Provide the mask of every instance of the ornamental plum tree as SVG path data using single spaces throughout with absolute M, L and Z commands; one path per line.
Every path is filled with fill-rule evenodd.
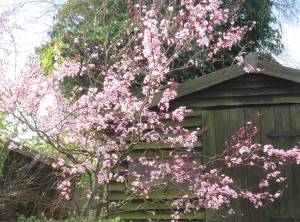
M 126 197 L 118 203 L 112 203 L 106 214 L 111 215 L 135 197 L 148 197 L 152 191 L 171 182 L 178 184 L 188 183 L 183 194 L 179 194 L 178 198 L 165 200 L 174 210 L 172 214 L 173 220 L 177 221 L 182 214 L 198 211 L 203 208 L 216 210 L 228 205 L 233 198 L 247 198 L 257 207 L 262 207 L 264 199 L 273 200 L 281 195 L 282 189 L 274 194 L 264 192 L 256 193 L 250 190 L 241 190 L 233 186 L 234 180 L 221 172 L 222 168 L 205 170 L 210 163 L 221 160 L 228 167 L 235 167 L 241 164 L 258 165 L 269 172 L 260 187 L 268 186 L 268 180 L 283 181 L 278 170 L 278 165 L 284 164 L 287 158 L 299 163 L 300 159 L 298 147 L 288 151 L 276 150 L 271 145 L 263 146 L 252 143 L 251 138 L 258 132 L 252 123 L 259 117 L 256 116 L 229 141 L 223 153 L 211 158 L 205 164 L 195 161 L 195 151 L 193 146 L 202 130 L 188 132 L 180 123 L 193 111 L 181 106 L 174 110 L 169 110 L 169 102 L 176 97 L 177 83 L 173 80 L 166 80 L 166 75 L 174 70 L 172 63 L 180 55 L 191 56 L 180 69 L 200 65 L 205 59 L 214 59 L 214 55 L 221 49 L 231 49 L 251 27 L 243 27 L 235 26 L 235 13 L 239 5 L 232 10 L 222 9 L 220 0 L 206 0 L 202 1 L 182 0 L 180 5 L 175 5 L 173 1 L 168 2 L 167 10 L 162 13 L 160 4 L 141 4 L 130 7 L 131 16 L 126 22 L 126 29 L 120 38 L 112 42 L 108 41 L 91 49 L 87 45 L 83 35 L 73 38 L 72 44 L 81 46 L 90 56 L 90 62 L 81 64 L 76 56 L 62 59 L 59 43 L 54 47 L 56 66 L 51 75 L 44 75 L 38 64 L 27 64 L 14 79 L 9 77 L 3 68 L 0 80 L 0 112 L 9 115 L 55 151 L 53 157 L 53 167 L 61 169 L 64 179 L 56 185 L 64 199 L 73 199 L 71 185 L 76 182 L 72 178 L 81 178 L 86 185 L 87 203 L 82 213 L 86 217 L 93 207 L 105 206 L 106 187 L 112 180 L 127 184 Z M 142 157 L 138 159 L 139 164 L 147 166 L 150 172 L 142 174 L 135 171 L 129 172 L 120 166 L 125 162 L 133 162 L 132 153 L 140 143 L 161 143 L 170 146 L 169 161 L 163 163 L 157 158 L 149 159 Z M 72 91 L 70 99 L 63 96 L 61 84 L 65 77 L 75 78 L 78 76 L 86 76 L 92 80 L 87 92 L 81 94 L 82 87 L 76 86 Z M 139 84 L 143 97 L 137 98 L 130 90 L 133 84 Z M 156 109 L 150 108 L 153 100 L 161 90 L 164 90 Z M 226 30 L 221 31 L 217 28 L 230 18 L 231 26 Z M 100 79 L 94 79 L 90 72 L 99 72 Z M 165 125 L 164 120 L 176 122 L 174 126 Z M 258 155 L 257 150 L 263 150 L 269 157 Z M 9 148 L 14 149 L 18 146 L 10 141 Z M 102 64 L 91 62 L 99 58 L 102 60 Z M 168 81 L 168 86 L 163 86 L 163 81 Z M 142 77 L 142 82 L 135 80 Z M 160 182 L 167 177 L 168 181 Z M 236 59 L 241 62 L 241 58 Z

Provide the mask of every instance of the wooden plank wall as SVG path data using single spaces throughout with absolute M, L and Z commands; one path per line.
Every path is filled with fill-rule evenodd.
M 146 221 L 149 219 L 163 221 L 171 221 L 172 207 L 166 203 L 166 200 L 174 199 L 183 196 L 188 193 L 187 186 L 189 186 L 185 183 L 184 187 L 173 184 L 163 187 L 154 191 L 149 192 L 148 197 L 143 196 L 141 197 L 136 197 L 122 207 L 120 212 L 114 214 L 111 218 L 115 218 L 117 216 L 126 221 Z M 145 156 L 149 159 L 154 159 L 158 157 L 163 161 L 167 161 L 169 158 L 169 154 L 171 150 L 167 144 L 161 143 L 156 143 L 152 144 L 146 143 L 140 143 L 131 155 L 134 160 L 134 164 L 130 164 L 126 167 L 131 172 L 133 167 L 135 171 L 149 170 L 139 164 L 138 163 L 138 159 Z M 114 202 L 119 203 L 125 199 L 130 193 L 132 179 L 129 179 L 126 184 L 113 181 L 108 185 L 108 203 Z M 194 109 L 193 114 L 189 115 L 181 125 L 190 131 L 195 130 L 202 125 L 201 120 L 201 110 Z M 204 209 L 195 214 L 183 215 L 180 221 L 202 221 L 204 218 Z M 202 141 L 198 141 L 194 145 L 197 155 L 202 157 Z M 165 121 L 164 123 L 168 126 L 174 126 L 179 124 L 171 121 Z M 198 157 L 196 161 L 202 161 Z M 176 147 L 180 150 L 182 147 Z
M 171 110 L 180 106 L 185 106 L 194 110 L 194 113 L 184 121 L 184 125 L 187 129 L 192 130 L 202 126 L 207 126 L 210 133 L 205 136 L 196 143 L 196 150 L 204 156 L 203 160 L 207 162 L 207 157 L 221 151 L 224 147 L 224 142 L 258 111 L 263 114 L 257 125 L 260 129 L 260 133 L 256 136 L 255 141 L 264 144 L 272 143 L 277 146 L 283 146 L 287 148 L 297 144 L 300 139 L 294 137 L 289 139 L 274 138 L 266 137 L 266 133 L 290 129 L 300 129 L 300 122 L 293 121 L 294 117 L 300 114 L 300 109 L 298 105 L 289 106 L 292 104 L 300 104 L 300 85 L 297 83 L 261 74 L 246 74 L 242 76 L 219 84 L 206 89 L 177 99 L 170 104 Z M 134 198 L 122 208 L 122 212 L 114 215 L 129 221 L 145 221 L 149 218 L 154 220 L 165 221 L 170 221 L 170 206 L 164 205 L 160 205 L 158 200 L 162 200 L 168 198 L 174 198 L 185 191 L 182 188 L 178 189 L 162 189 L 151 193 L 148 198 Z M 283 196 L 282 200 L 269 205 L 263 210 L 256 210 L 246 201 L 233 201 L 232 205 L 236 210 L 238 216 L 229 219 L 228 221 L 259 221 L 266 222 L 271 221 L 278 222 L 283 220 L 276 218 L 271 220 L 272 215 L 285 215 L 291 212 L 296 214 L 300 214 L 300 191 L 299 186 L 291 185 L 292 192 Z M 246 167 L 241 167 L 240 170 L 226 169 L 228 175 L 230 175 L 242 186 L 249 186 L 254 187 L 258 185 L 262 177 L 263 172 L 259 170 L 250 170 Z M 164 144 L 161 143 L 157 144 L 139 144 L 133 154 L 135 160 L 142 156 L 146 156 L 150 159 L 158 156 L 163 159 L 168 157 L 170 149 Z M 124 195 L 130 195 L 126 192 L 130 187 L 130 180 L 127 185 L 114 182 L 110 183 L 108 187 L 108 202 L 117 202 L 124 199 Z M 300 184 L 299 177 L 293 175 L 300 172 L 300 166 L 293 166 L 285 171 L 285 174 L 291 174 L 289 181 L 293 184 Z M 206 220 L 217 221 L 219 215 L 223 215 L 227 212 L 214 212 L 206 211 Z M 182 218 L 183 221 L 193 219 L 196 221 L 201 221 L 203 217 L 202 211 L 198 216 L 192 215 Z M 268 189 L 274 190 L 279 187 L 275 185 Z M 219 221 L 226 221 L 226 218 L 222 217 Z M 170 126 L 175 123 L 169 122 Z M 288 205 L 283 204 L 288 201 Z
M 203 153 L 205 162 L 210 156 L 221 153 L 225 147 L 224 138 L 224 134 L 233 135 L 244 123 L 250 119 L 253 114 L 260 112 L 262 115 L 258 122 L 255 124 L 260 130 L 253 141 L 262 144 L 271 144 L 275 147 L 281 149 L 289 149 L 299 144 L 300 136 L 275 136 L 277 137 L 267 136 L 267 134 L 277 132 L 287 132 L 293 130 L 300 130 L 300 125 L 298 120 L 300 116 L 300 105 L 277 105 L 275 106 L 266 106 L 246 108 L 207 110 L 203 111 L 203 125 L 207 124 L 208 128 L 203 134 Z M 300 169 L 299 165 L 288 165 L 285 167 L 281 168 L 282 176 L 288 178 L 286 182 L 279 184 L 269 180 L 270 187 L 261 190 L 274 193 L 279 189 L 285 189 L 283 195 L 274 202 L 265 201 L 266 207 L 263 209 L 255 209 L 252 204 L 244 200 L 234 200 L 231 205 L 237 214 L 233 217 L 229 217 L 225 211 L 212 212 L 208 211 L 208 221 L 235 221 L 233 222 L 244 221 L 281 222 L 290 221 L 295 222 L 299 220 L 300 198 L 300 186 L 299 179 Z M 242 188 L 250 188 L 255 191 L 259 191 L 258 184 L 260 183 L 265 172 L 257 167 L 252 167 L 240 166 L 237 168 L 225 169 L 223 173 L 232 177 L 235 182 L 235 186 Z M 227 117 L 223 124 L 223 129 L 218 126 L 218 119 Z M 223 166 L 216 162 L 213 167 L 212 165 L 207 169 Z M 211 117 L 214 117 L 214 121 L 211 121 Z
M 171 108 L 175 108 L 179 106 L 185 106 L 191 108 L 210 108 L 226 106 L 227 107 L 251 105 L 282 104 L 292 104 L 299 103 L 300 89 L 299 84 L 290 81 L 272 77 L 261 74 L 246 74 L 244 75 L 208 88 L 199 92 L 193 93 L 173 101 L 170 105 Z

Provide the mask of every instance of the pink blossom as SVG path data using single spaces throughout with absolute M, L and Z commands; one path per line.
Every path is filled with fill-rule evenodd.
M 235 214 L 235 211 L 232 209 L 231 208 L 228 212 L 228 214 Z
M 265 187 L 269 186 L 269 184 L 267 180 L 263 180 L 259 185 L 259 187 Z
M 82 164 L 82 165 L 85 169 L 86 170 L 93 170 L 94 168 L 94 167 L 91 162 L 92 161 L 88 160 L 87 161 Z
M 92 191 L 90 190 L 85 190 L 86 197 L 89 198 L 91 197 Z
M 239 56 L 235 57 L 235 59 L 238 63 L 238 65 L 243 65 L 241 64 L 245 61 L 244 60 L 242 56 Z
M 61 194 L 64 199 L 68 200 L 70 199 L 70 195 L 71 191 L 69 188 L 71 184 L 69 181 L 70 180 L 65 180 L 63 181 L 57 185 L 57 189 L 61 192 Z
M 270 173 L 267 175 L 267 179 L 274 178 L 275 178 L 281 173 L 279 171 L 275 171 L 275 172 Z
M 52 164 L 53 169 L 54 168 L 58 168 L 64 166 L 65 162 L 64 160 L 58 157 L 58 155 L 57 155 L 53 157 L 54 161 Z
M 13 142 L 10 142 L 8 148 L 8 149 L 13 150 L 17 149 L 18 148 L 20 147 Z
M 288 177 L 283 178 L 285 177 L 278 177 L 280 178 L 276 179 L 276 182 L 282 182 L 286 180 L 287 178 Z
M 113 208 L 118 204 L 115 202 L 111 202 L 110 205 L 111 208 Z
M 259 73 L 265 71 L 265 69 L 263 68 L 253 68 L 249 63 L 248 65 L 244 67 L 244 71 L 246 71 L 248 73 Z

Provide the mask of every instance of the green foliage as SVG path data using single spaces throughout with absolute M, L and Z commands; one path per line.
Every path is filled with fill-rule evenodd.
M 252 42 L 252 44 L 248 46 L 251 51 L 257 50 L 261 50 L 267 53 L 271 53 L 276 55 L 282 52 L 283 45 L 281 41 L 281 35 L 279 31 L 276 27 L 276 25 L 278 22 L 276 18 L 272 12 L 273 2 L 272 0 L 248 0 L 243 4 L 238 12 L 239 16 L 236 22 L 236 24 L 241 26 L 246 25 L 250 25 L 250 22 L 255 21 L 256 23 L 252 31 L 247 33 L 240 44 L 243 48 L 247 43 Z
M 4 151 L 3 153 L 3 148 L 5 145 L 8 138 L 8 134 L 11 137 L 17 137 L 20 133 L 20 126 L 19 122 L 15 121 L 13 121 L 10 115 L 1 113 L 3 114 L 0 114 L 0 183 L 3 183 L 6 179 L 7 178 L 15 178 L 17 175 L 19 167 L 18 164 L 7 160 L 7 155 Z
M 19 164 L 15 162 L 8 159 L 6 154 L 0 151 L 0 184 L 3 184 L 7 179 L 10 180 L 11 180 L 17 177 L 18 176 L 20 167 Z
M 50 43 L 39 50 L 40 64 L 41 69 L 47 72 L 47 73 L 51 73 L 56 70 L 55 69 L 56 65 L 59 66 L 64 62 L 64 61 L 63 57 L 59 57 L 56 59 L 57 54 L 55 50 L 56 47 L 62 54 L 66 55 L 66 54 L 69 49 L 69 45 L 63 42 L 61 42 L 58 38 Z
M 48 144 L 37 136 L 37 135 L 32 133 L 28 138 L 21 140 L 21 143 L 26 147 L 36 151 L 40 154 L 54 154 L 58 152 L 52 147 L 52 146 Z
M 19 125 L 19 123 L 12 120 L 8 114 L 1 113 L 0 116 L 0 147 L 4 147 L 5 144 L 7 139 L 8 135 L 10 135 L 10 137 L 15 136 L 19 134 L 19 129 L 18 131 Z
M 5 179 L 6 178 L 4 172 L 3 172 L 5 164 L 6 156 L 4 153 L 0 153 L 0 183 L 2 183 Z
M 26 218 L 24 215 L 20 215 L 22 216 L 19 216 L 17 222 L 122 222 L 122 220 L 118 217 L 114 219 L 104 220 L 96 219 L 85 217 L 79 217 L 71 218 L 64 220 L 59 220 L 59 221 L 51 219 L 48 219 L 43 215 L 39 218 L 32 216 L 30 218 Z
M 59 48 L 61 58 L 69 57 L 74 59 L 83 64 L 88 61 L 91 64 L 98 66 L 105 65 L 105 58 L 95 59 L 91 57 L 92 52 L 87 54 L 87 48 L 92 49 L 96 46 L 104 46 L 121 38 L 126 29 L 125 25 L 125 21 L 128 17 L 126 6 L 126 2 L 122 1 L 102 0 L 92 0 L 88 1 L 82 0 L 69 0 L 59 11 L 54 19 L 55 23 L 49 35 L 53 41 L 38 49 L 38 54 L 40 62 L 41 68 L 48 75 L 52 73 L 56 67 L 62 64 L 63 60 L 64 59 L 56 60 L 57 55 L 53 47 Z M 97 71 L 89 71 L 89 77 L 85 76 L 77 76 L 74 78 L 65 77 L 63 84 L 63 93 L 65 97 L 71 97 L 71 92 L 75 86 L 80 86 L 85 89 L 92 85 L 95 87 L 102 87 L 94 84 L 100 80 L 101 83 L 101 77 Z M 78 43 L 74 43 L 74 38 L 78 37 Z

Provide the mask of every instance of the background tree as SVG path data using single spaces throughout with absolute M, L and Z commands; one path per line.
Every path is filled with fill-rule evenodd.
M 96 60 L 86 53 L 86 48 L 93 48 L 96 46 L 106 45 L 117 40 L 117 39 L 121 37 L 125 29 L 125 21 L 129 16 L 127 8 L 127 2 L 123 1 L 103 1 L 95 0 L 85 1 L 71 0 L 66 3 L 59 11 L 55 17 L 54 21 L 56 21 L 49 35 L 53 41 L 49 44 L 44 46 L 39 52 L 42 63 L 41 64 L 43 69 L 51 72 L 54 68 L 53 59 L 55 55 L 54 46 L 60 45 L 60 49 L 62 58 L 69 57 L 73 57 L 82 62 L 94 62 L 100 66 L 106 63 L 100 59 Z M 76 84 L 86 89 L 91 85 L 95 84 L 95 80 L 101 77 L 97 71 L 92 71 L 91 75 L 94 79 L 79 76 L 75 78 L 66 78 L 63 84 L 65 87 L 64 94 L 67 96 L 71 96 L 70 91 Z M 74 37 L 78 37 L 78 40 L 83 39 L 80 44 L 73 44 L 69 41 L 72 41 Z

